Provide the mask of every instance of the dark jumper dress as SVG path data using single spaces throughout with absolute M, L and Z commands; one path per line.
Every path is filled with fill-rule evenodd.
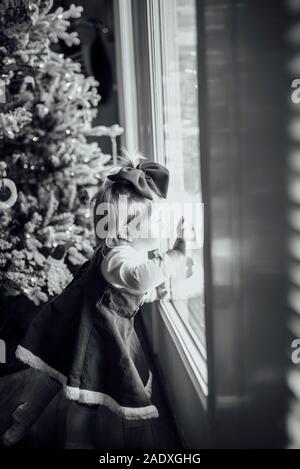
M 144 295 L 137 296 L 115 288 L 104 279 L 100 267 L 103 253 L 99 246 L 91 258 L 82 265 L 72 281 L 62 292 L 47 303 L 29 326 L 26 336 L 19 345 L 16 352 L 17 358 L 32 367 L 47 373 L 62 383 L 66 397 L 83 404 L 102 404 L 114 413 L 128 420 L 159 418 L 158 408 L 151 402 L 152 374 L 134 327 L 134 318 L 138 311 Z

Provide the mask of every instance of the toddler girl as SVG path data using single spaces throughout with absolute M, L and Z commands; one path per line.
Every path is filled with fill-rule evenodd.
M 80 404 L 100 406 L 127 420 L 159 418 L 158 410 L 151 401 L 152 375 L 134 327 L 134 318 L 143 302 L 157 298 L 158 287 L 184 264 L 185 254 L 184 219 L 180 219 L 177 228 L 177 238 L 172 249 L 162 253 L 157 250 L 159 239 L 154 231 L 159 225 L 154 208 L 158 202 L 167 197 L 169 174 L 167 168 L 157 163 L 145 161 L 136 165 L 126 154 L 123 160 L 123 166 L 116 173 L 109 176 L 95 197 L 94 224 L 97 243 L 93 256 L 82 265 L 72 281 L 61 293 L 46 304 L 31 324 L 24 339 L 17 349 L 16 356 L 23 362 L 41 372 L 33 385 L 30 399 L 18 406 L 12 417 L 12 424 L 3 436 L 3 443 L 8 446 L 13 445 L 22 439 L 28 429 L 36 420 L 62 386 L 66 397 Z M 155 252 L 153 258 L 148 258 L 149 251 Z

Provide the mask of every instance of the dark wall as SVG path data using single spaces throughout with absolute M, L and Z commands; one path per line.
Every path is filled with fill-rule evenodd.
M 205 194 L 209 241 L 211 245 L 211 273 L 210 310 L 207 315 L 207 324 L 212 324 L 213 336 L 208 337 L 210 363 L 210 379 L 213 438 L 215 446 L 252 447 L 281 447 L 284 443 L 286 311 L 285 304 L 284 241 L 285 214 L 284 209 L 285 123 L 284 28 L 285 16 L 282 2 L 266 0 L 205 0 L 198 2 L 200 30 L 199 51 L 201 143 L 205 179 L 203 183 Z

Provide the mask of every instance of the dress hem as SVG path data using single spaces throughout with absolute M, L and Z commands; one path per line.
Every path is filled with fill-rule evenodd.
M 77 401 L 84 404 L 97 404 L 106 406 L 114 413 L 129 420 L 138 419 L 143 419 L 158 418 L 159 415 L 157 407 L 153 405 L 142 407 L 129 407 L 121 406 L 117 401 L 107 394 L 100 392 L 93 391 L 67 385 L 67 377 L 50 366 L 39 357 L 35 355 L 29 350 L 19 344 L 15 353 L 17 359 L 33 368 L 46 373 L 58 381 L 62 384 L 65 396 L 70 400 Z M 149 379 L 145 386 L 145 390 L 149 398 L 150 398 L 152 390 L 152 373 L 149 369 Z

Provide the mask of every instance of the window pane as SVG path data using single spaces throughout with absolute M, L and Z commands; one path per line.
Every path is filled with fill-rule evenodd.
M 188 253 L 186 265 L 186 272 L 181 272 L 171 283 L 171 298 L 178 312 L 205 357 L 205 332 L 203 292 L 203 243 L 202 200 L 201 190 L 198 105 L 197 46 L 196 5 L 194 0 L 163 0 L 162 31 L 163 82 L 165 153 L 166 163 L 171 173 L 171 184 L 168 202 L 179 202 L 183 208 L 183 203 L 190 204 L 191 213 L 190 220 L 197 231 L 197 241 L 188 242 Z M 188 214 L 184 209 L 185 220 Z M 195 218 L 197 222 L 195 227 Z

